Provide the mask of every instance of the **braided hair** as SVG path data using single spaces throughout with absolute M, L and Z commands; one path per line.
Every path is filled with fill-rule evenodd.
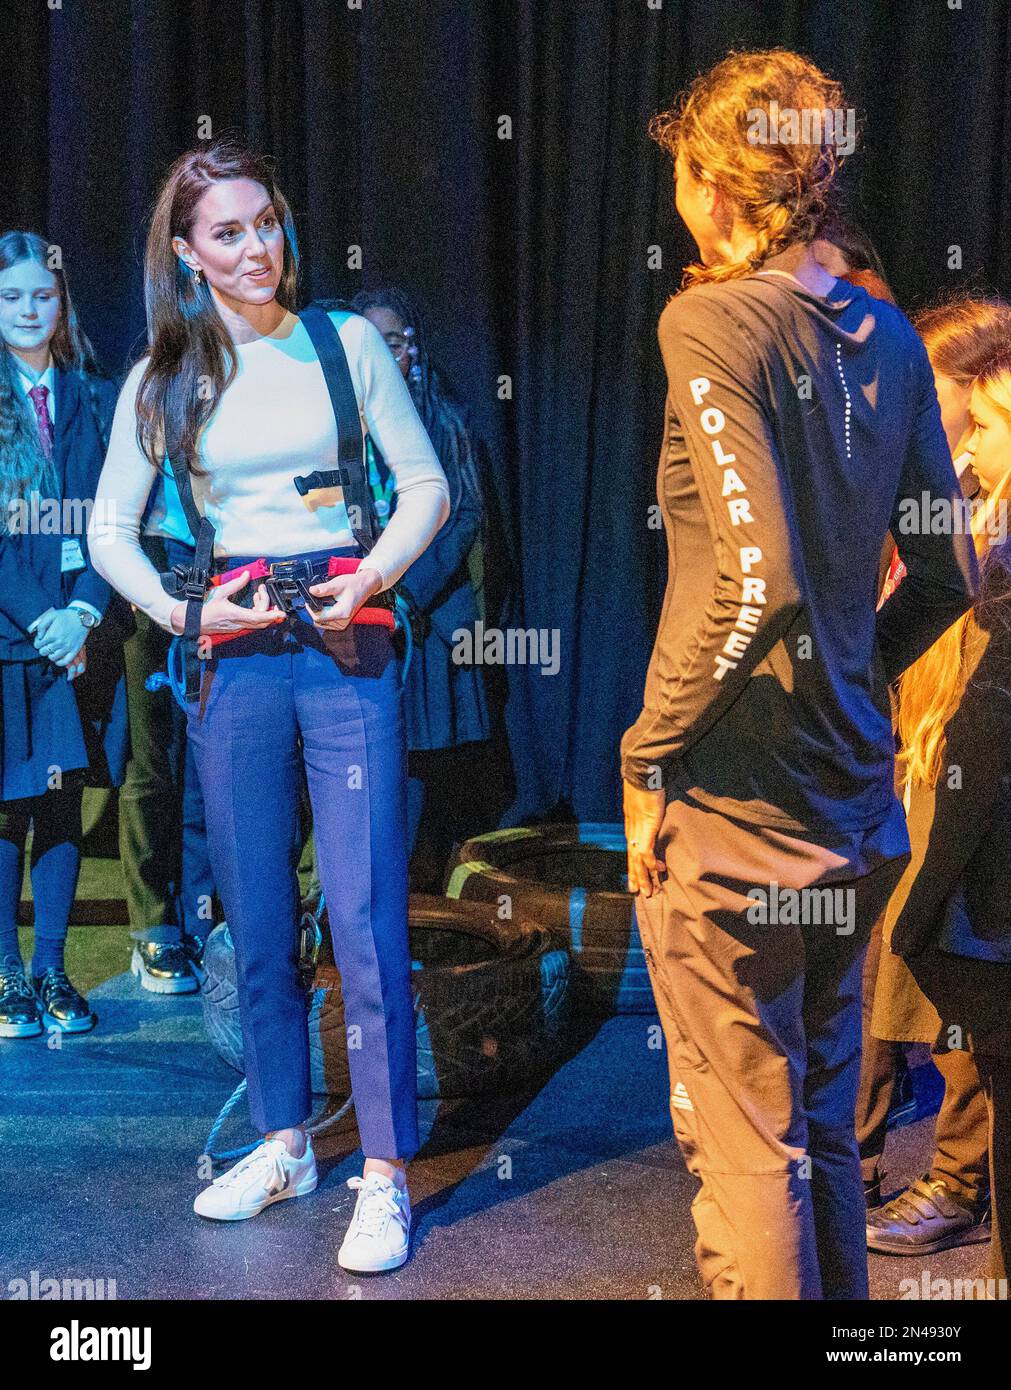
M 755 117 L 776 107 L 802 114 L 840 112 L 845 108 L 842 87 L 802 56 L 783 49 L 731 53 L 709 71 L 696 77 L 678 104 L 652 117 L 648 134 L 675 159 L 680 152 L 694 178 L 710 180 L 726 193 L 756 237 L 755 249 L 742 260 L 687 266 L 682 285 L 729 280 L 751 274 L 772 256 L 797 242 L 808 244 L 817 237 L 830 210 L 833 185 L 845 156 L 822 126 L 819 140 L 755 140 Z

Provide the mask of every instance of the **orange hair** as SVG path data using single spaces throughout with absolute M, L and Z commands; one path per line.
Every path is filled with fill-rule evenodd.
M 843 157 L 834 142 L 752 143 L 748 127 L 756 112 L 770 109 L 771 103 L 800 112 L 844 110 L 843 89 L 806 58 L 782 48 L 764 51 L 731 53 L 708 72 L 697 77 L 677 105 L 652 117 L 648 134 L 675 158 L 680 151 L 694 177 L 711 179 L 734 201 L 742 218 L 757 232 L 758 245 L 745 260 L 711 265 L 692 264 L 685 271 L 683 285 L 736 278 L 752 273 L 770 256 L 796 241 L 811 243 L 829 213 L 830 194 Z
M 1011 306 L 998 298 L 976 298 L 955 294 L 919 312 L 912 321 L 923 341 L 934 370 L 964 386 L 972 384 L 991 363 L 1011 348 Z

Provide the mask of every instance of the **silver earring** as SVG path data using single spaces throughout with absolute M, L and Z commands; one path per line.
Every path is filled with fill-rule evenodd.
M 193 275 L 194 284 L 198 286 L 201 282 L 202 272 L 200 268 L 194 268 Z

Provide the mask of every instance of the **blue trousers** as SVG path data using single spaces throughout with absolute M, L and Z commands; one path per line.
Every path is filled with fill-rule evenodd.
M 200 698 L 189 703 L 188 726 L 204 799 L 212 871 L 235 945 L 239 1002 L 251 1119 L 261 1133 L 299 1125 L 312 1111 L 306 1004 L 297 976 L 299 893 L 296 871 L 301 849 L 298 804 L 304 774 L 313 812 L 318 870 L 327 901 L 334 952 L 341 978 L 355 1108 L 365 1157 L 409 1159 L 417 1150 L 416 1041 L 407 926 L 408 897 L 405 733 L 399 672 L 390 632 L 386 628 L 352 624 L 342 632 L 322 632 L 302 608 L 280 625 L 215 645 L 203 668 Z M 246 564 L 251 557 L 235 557 L 228 565 Z

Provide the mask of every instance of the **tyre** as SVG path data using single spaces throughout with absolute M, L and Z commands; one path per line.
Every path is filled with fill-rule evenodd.
M 547 926 L 555 945 L 568 951 L 572 958 L 574 1003 L 581 1012 L 652 1014 L 656 1010 L 636 920 L 633 897 L 627 892 L 627 858 L 623 827 L 617 824 L 575 823 L 508 828 L 473 837 L 460 846 L 446 873 L 445 891 L 449 899 L 498 903 L 508 898 L 514 916 Z
M 201 1002 L 204 1021 L 209 1040 L 225 1062 L 240 1072 L 244 1071 L 243 1060 L 243 1046 L 239 1016 L 234 949 L 227 923 L 221 923 L 212 930 L 207 939 L 202 962 L 206 974 L 201 986 Z
M 499 922 L 493 909 L 479 903 L 457 903 L 435 896 L 411 895 L 409 913 L 418 1056 L 418 1098 L 448 1098 L 524 1089 L 554 1063 L 563 1034 L 568 1003 L 569 961 L 566 952 L 554 946 L 546 929 L 526 921 Z M 307 998 L 313 1092 L 346 1095 L 351 1092 L 339 974 L 329 952 L 323 949 Z M 202 991 L 205 1024 L 212 1044 L 228 1065 L 243 1070 L 234 952 L 226 924 L 221 924 L 210 936 L 204 958 L 207 974 Z M 324 911 L 323 939 L 329 938 Z

